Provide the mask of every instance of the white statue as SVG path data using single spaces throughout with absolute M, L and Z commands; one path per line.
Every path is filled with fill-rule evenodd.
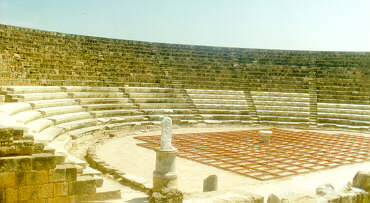
M 160 150 L 175 150 L 175 149 L 172 145 L 172 119 L 168 117 L 164 117 L 162 121 L 162 131 L 161 135 Z

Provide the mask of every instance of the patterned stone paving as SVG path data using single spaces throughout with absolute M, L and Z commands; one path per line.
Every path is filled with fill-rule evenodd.
M 264 130 L 270 130 L 273 134 L 269 144 L 264 144 L 261 137 L 258 132 L 263 129 L 255 130 L 234 131 L 226 132 L 191 133 L 183 134 L 175 134 L 173 137 L 173 145 L 179 150 L 178 156 L 229 171 L 260 180 L 268 180 L 307 173 L 315 171 L 333 168 L 343 165 L 362 162 L 370 160 L 370 138 L 361 136 L 341 134 L 329 134 L 305 131 L 292 131 L 273 128 Z M 160 135 L 156 136 L 137 136 L 136 139 L 146 141 L 137 145 L 147 148 L 152 149 L 159 147 L 160 139 Z

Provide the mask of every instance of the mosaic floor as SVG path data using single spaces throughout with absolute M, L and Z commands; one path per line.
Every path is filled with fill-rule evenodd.
M 273 128 L 264 130 L 271 130 L 273 133 L 269 144 L 263 143 L 258 131 L 263 129 L 253 130 L 221 132 L 175 134 L 172 139 L 173 144 L 178 150 L 178 156 L 229 171 L 260 180 L 269 180 L 321 170 L 332 168 L 348 164 L 370 161 L 370 138 L 360 136 L 340 134 L 331 134 L 303 131 L 292 131 Z M 134 138 L 145 142 L 137 145 L 151 149 L 159 148 L 160 136 L 138 136 Z

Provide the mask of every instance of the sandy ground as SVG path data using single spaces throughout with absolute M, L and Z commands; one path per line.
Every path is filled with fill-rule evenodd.
M 219 191 L 242 190 L 266 196 L 272 193 L 286 195 L 313 194 L 317 186 L 328 183 L 332 184 L 336 190 L 341 190 L 352 180 L 357 171 L 362 170 L 370 170 L 370 162 L 356 164 L 343 166 L 333 169 L 302 175 L 267 181 L 260 181 L 213 167 L 201 164 L 200 163 L 178 157 L 176 165 L 178 176 L 178 188 L 188 194 L 202 192 L 203 179 L 210 175 L 217 175 L 219 183 L 218 185 Z M 155 164 L 155 151 L 135 145 L 140 142 L 132 137 L 142 135 L 157 135 L 161 133 L 159 127 L 155 127 L 151 129 L 131 131 L 124 131 L 118 132 L 116 137 L 105 141 L 104 144 L 99 146 L 97 151 L 97 155 L 111 165 L 123 169 L 125 172 L 146 180 L 150 185 L 152 182 L 152 175 Z M 208 132 L 256 129 L 271 128 L 268 127 L 222 126 L 211 126 L 199 125 L 201 126 L 183 127 L 178 127 L 174 126 L 173 133 Z M 360 135 L 370 137 L 369 134 L 337 130 L 333 131 L 315 130 L 329 134 L 342 133 Z

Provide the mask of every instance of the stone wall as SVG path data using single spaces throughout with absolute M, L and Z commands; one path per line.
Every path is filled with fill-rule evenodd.
M 111 39 L 76 35 L 50 32 L 4 25 L 0 25 L 0 85 L 79 85 L 102 86 L 122 86 L 126 84 L 135 85 L 170 87 L 224 89 L 246 89 L 256 91 L 301 92 L 317 91 L 317 102 L 365 104 L 370 104 L 370 52 L 329 52 L 295 51 L 229 48 L 154 43 Z
M 64 156 L 56 155 L 53 150 L 44 149 L 43 145 L 34 143 L 32 137 L 24 137 L 22 129 L 0 128 L 0 202 L 79 202 L 86 200 L 96 199 L 98 194 L 96 192 L 96 179 L 85 177 L 78 178 L 77 173 L 77 168 L 73 165 L 64 163 Z

